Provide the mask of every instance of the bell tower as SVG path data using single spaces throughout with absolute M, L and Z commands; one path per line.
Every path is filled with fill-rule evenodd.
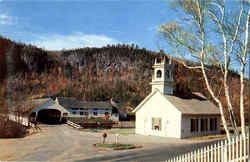
M 155 89 L 157 89 L 165 95 L 173 95 L 173 76 L 174 66 L 171 58 L 169 59 L 165 56 L 161 57 L 159 57 L 155 59 L 155 62 L 153 66 L 154 72 L 153 71 L 152 82 L 150 83 L 152 86 L 152 91 Z

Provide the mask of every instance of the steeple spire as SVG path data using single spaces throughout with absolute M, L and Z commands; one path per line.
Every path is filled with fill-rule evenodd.
M 167 56 L 160 56 L 162 57 L 157 57 L 155 60 L 155 64 L 153 65 L 154 73 L 153 73 L 151 85 L 152 85 L 152 91 L 155 89 L 157 89 L 165 95 L 172 95 L 173 93 L 173 73 L 174 67 L 171 58 L 167 58 Z

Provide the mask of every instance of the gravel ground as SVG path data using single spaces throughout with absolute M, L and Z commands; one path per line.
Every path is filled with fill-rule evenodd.
M 75 161 L 145 161 L 163 161 L 178 153 L 189 151 L 204 144 L 213 142 L 212 140 L 204 142 L 204 141 L 183 140 L 172 138 L 167 138 L 150 136 L 134 135 L 119 135 L 119 143 L 141 144 L 143 148 L 128 150 L 122 150 L 118 151 L 116 150 L 95 148 L 93 144 L 101 141 L 102 133 L 78 131 L 66 125 L 41 125 L 42 130 L 41 132 L 24 138 L 14 139 L 0 139 L 0 161 L 10 160 L 13 161 Z M 115 142 L 115 134 L 108 134 L 106 142 Z

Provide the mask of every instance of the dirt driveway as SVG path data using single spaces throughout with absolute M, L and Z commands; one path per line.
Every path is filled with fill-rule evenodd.
M 10 160 L 17 161 L 163 161 L 169 158 L 169 156 L 176 154 L 179 152 L 186 152 L 205 144 L 198 141 L 194 143 L 194 141 L 171 138 L 155 137 L 151 136 L 133 135 L 122 135 L 118 138 L 120 143 L 131 143 L 144 145 L 142 148 L 131 150 L 123 150 L 117 151 L 106 149 L 98 149 L 92 146 L 93 144 L 101 141 L 101 133 L 78 131 L 66 125 L 43 125 L 41 133 L 18 139 L 0 139 L 0 161 Z M 107 142 L 115 142 L 115 134 L 108 134 Z

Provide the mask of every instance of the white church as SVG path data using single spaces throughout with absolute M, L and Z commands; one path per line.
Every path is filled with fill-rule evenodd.
M 207 100 L 204 96 L 199 93 L 193 93 L 187 98 L 178 97 L 173 94 L 174 79 L 173 78 L 174 70 L 174 66 L 171 60 L 166 57 L 157 58 L 153 67 L 154 73 L 151 84 L 152 86 L 152 92 L 133 110 L 136 114 L 136 133 L 138 134 L 167 137 L 184 138 L 198 136 L 203 136 L 212 134 L 216 134 L 220 133 L 220 113 L 218 108 L 214 104 Z

